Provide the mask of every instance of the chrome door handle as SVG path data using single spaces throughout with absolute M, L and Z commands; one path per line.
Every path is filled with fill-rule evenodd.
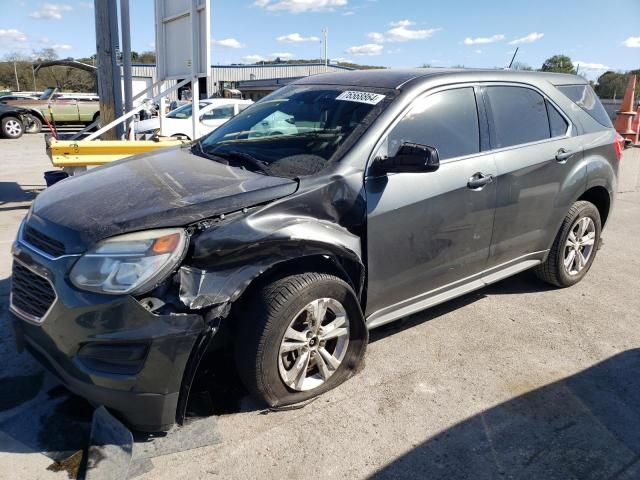
M 486 185 L 493 182 L 494 177 L 490 174 L 485 174 L 478 172 L 469 178 L 467 185 L 469 189 L 477 190 L 482 189 Z

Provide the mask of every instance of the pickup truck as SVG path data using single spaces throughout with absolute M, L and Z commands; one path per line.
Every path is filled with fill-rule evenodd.
M 96 99 L 80 97 L 74 97 L 70 94 L 61 94 L 56 87 L 48 87 L 38 99 L 24 99 L 3 101 L 1 96 L 0 101 L 9 105 L 24 108 L 30 110 L 30 126 L 26 129 L 26 133 L 40 133 L 45 118 L 52 122 L 51 113 L 56 124 L 72 124 L 76 125 L 80 124 L 89 125 L 99 118 L 99 103 Z

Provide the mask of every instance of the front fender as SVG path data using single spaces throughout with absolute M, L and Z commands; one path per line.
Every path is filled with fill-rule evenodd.
M 208 230 L 193 238 L 193 254 L 189 264 L 180 268 L 180 299 L 190 309 L 199 309 L 217 305 L 228 305 L 239 298 L 253 281 L 264 273 L 282 263 L 307 257 L 321 255 L 358 264 L 364 273 L 360 238 L 343 227 L 331 222 L 308 217 L 288 216 L 281 214 L 263 217 L 247 217 L 229 224 Z

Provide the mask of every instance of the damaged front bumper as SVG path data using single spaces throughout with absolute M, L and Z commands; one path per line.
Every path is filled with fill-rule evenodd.
M 53 259 L 19 242 L 14 245 L 14 276 L 10 309 L 17 318 L 15 322 L 18 344 L 23 343 L 29 351 L 60 379 L 70 390 L 96 404 L 107 406 L 135 429 L 146 431 L 166 430 L 175 423 L 184 373 L 195 345 L 207 330 L 202 315 L 190 313 L 174 313 L 156 314 L 146 309 L 134 297 L 101 295 L 77 290 L 68 282 L 67 273 L 78 257 L 69 255 Z M 36 297 L 20 289 L 20 281 L 31 280 L 43 291 Z M 47 306 L 47 310 L 41 317 L 34 315 L 38 307 L 42 310 Z M 51 305 L 29 305 L 43 299 Z M 47 299 L 48 288 L 55 293 Z

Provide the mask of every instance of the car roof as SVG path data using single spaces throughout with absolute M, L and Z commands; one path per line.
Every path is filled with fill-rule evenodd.
M 412 69 L 382 69 L 360 70 L 321 74 L 305 77 L 295 82 L 295 84 L 357 86 L 375 88 L 398 89 L 436 77 L 455 77 L 464 81 L 535 81 L 546 80 L 555 85 L 570 84 L 582 84 L 587 82 L 583 78 L 576 75 L 541 72 L 489 69 L 422 68 L 421 68 Z

